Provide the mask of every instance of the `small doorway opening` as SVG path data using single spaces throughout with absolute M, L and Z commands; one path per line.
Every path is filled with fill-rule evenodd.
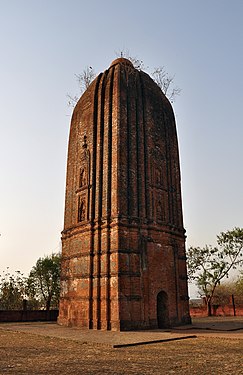
M 168 328 L 170 325 L 169 319 L 168 302 L 168 296 L 166 292 L 162 291 L 158 293 L 157 298 L 157 314 L 158 328 Z

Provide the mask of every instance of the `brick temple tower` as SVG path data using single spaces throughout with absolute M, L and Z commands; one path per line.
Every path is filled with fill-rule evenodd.
M 119 58 L 112 62 L 110 68 L 96 78 L 82 96 L 76 106 L 72 116 L 68 151 L 64 229 L 62 233 L 62 266 L 60 311 L 58 320 L 60 324 L 92 329 L 117 330 L 145 329 L 190 323 L 188 299 L 185 247 L 185 232 L 183 226 L 179 160 L 178 147 L 175 120 L 171 105 L 156 83 L 145 73 L 134 68 L 130 60 Z

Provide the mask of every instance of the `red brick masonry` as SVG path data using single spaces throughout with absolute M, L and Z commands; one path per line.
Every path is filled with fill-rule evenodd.
M 228 305 L 224 306 L 213 306 L 212 311 L 212 315 L 215 316 L 234 316 L 234 310 L 232 305 Z M 190 313 L 191 317 L 206 317 L 207 315 L 207 306 L 199 306 L 197 307 L 190 307 Z M 243 316 L 243 305 L 239 305 L 241 306 L 236 306 L 235 311 L 235 315 L 238 316 Z
M 59 320 L 60 324 L 88 328 L 110 330 L 122 330 L 154 328 L 190 323 L 188 299 L 185 247 L 185 233 L 183 225 L 178 147 L 175 120 L 171 105 L 158 86 L 146 73 L 136 70 L 128 60 L 121 58 L 114 61 L 108 70 L 98 76 L 79 100 L 74 110 L 71 122 L 67 167 L 65 214 L 64 229 L 62 233 L 62 287 Z

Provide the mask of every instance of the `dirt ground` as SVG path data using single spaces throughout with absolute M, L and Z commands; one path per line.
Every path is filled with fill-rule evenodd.
M 209 333 L 199 335 L 195 338 L 153 344 L 119 348 L 114 348 L 102 345 L 81 342 L 75 339 L 54 337 L 47 334 L 43 335 L 7 329 L 7 325 L 2 325 L 0 331 L 0 374 L 115 374 L 199 374 L 243 374 L 243 331 L 233 331 L 228 331 L 226 336 L 216 336 Z M 211 319 L 210 324 L 216 326 Z

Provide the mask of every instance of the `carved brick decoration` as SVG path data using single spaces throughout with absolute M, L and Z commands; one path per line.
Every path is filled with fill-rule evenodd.
M 185 252 L 185 232 L 183 227 L 179 159 L 175 120 L 171 105 L 154 81 L 145 73 L 134 68 L 131 62 L 123 58 L 119 58 L 112 63 L 109 69 L 99 75 L 81 97 L 74 110 L 71 122 L 67 167 L 64 229 L 62 233 L 62 264 L 60 309 L 58 323 L 65 325 L 93 329 L 116 330 L 147 329 L 190 323 Z

